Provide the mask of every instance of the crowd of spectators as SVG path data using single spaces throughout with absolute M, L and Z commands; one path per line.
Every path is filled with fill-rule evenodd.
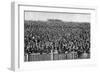
M 59 21 L 54 22 L 50 21 L 44 21 L 46 22 L 38 21 L 25 21 L 24 26 L 24 54 L 38 54 L 36 53 L 41 54 L 50 54 L 52 50 L 55 53 L 60 54 L 64 54 L 73 52 L 77 53 L 77 58 L 81 58 L 81 55 L 85 53 L 89 55 L 90 55 L 90 24 L 88 23 L 82 23 L 83 27 L 79 27 L 81 26 L 81 23 L 76 23 L 72 22 L 68 23 L 69 24 Z

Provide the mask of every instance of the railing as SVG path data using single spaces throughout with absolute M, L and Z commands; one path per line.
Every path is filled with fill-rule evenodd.
M 24 61 L 43 61 L 52 60 L 52 54 L 51 53 L 47 54 L 46 53 L 44 54 L 35 54 L 25 55 L 24 58 L 25 56 Z M 72 53 L 60 54 L 56 53 L 55 55 L 53 52 L 53 60 L 59 60 L 72 59 L 78 59 L 78 56 L 76 52 L 70 52 Z

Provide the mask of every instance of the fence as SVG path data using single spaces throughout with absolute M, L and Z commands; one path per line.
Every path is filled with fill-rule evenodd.
M 62 54 L 57 54 L 59 53 L 55 54 L 51 55 L 53 54 L 35 54 L 25 55 L 24 61 L 43 61 L 52 60 L 52 56 L 53 56 L 53 60 L 59 60 L 72 59 L 77 59 L 78 57 L 77 53 L 75 52 L 70 52 L 72 53 Z

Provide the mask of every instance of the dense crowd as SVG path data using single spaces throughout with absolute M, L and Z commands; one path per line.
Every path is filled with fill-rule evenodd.
M 25 24 L 24 29 L 25 30 L 24 33 L 24 50 L 25 54 L 39 53 L 40 54 L 46 53 L 47 54 L 51 53 L 52 50 L 54 53 L 63 54 L 72 52 L 76 52 L 79 58 L 85 51 L 85 53 L 90 54 L 90 27 L 85 28 L 79 27 L 75 26 L 77 27 L 70 26 L 70 28 L 68 27 L 69 28 L 65 27 L 61 27 L 64 25 L 58 27 L 58 26 L 56 27 L 52 26 L 54 27 L 47 25 L 50 27 L 45 26 L 45 27 L 43 26 L 48 23 L 43 22 L 28 22 L 28 20 Z M 45 24 L 42 26 L 40 25 Z M 86 25 L 85 22 L 84 24 Z M 86 24 L 89 25 L 91 24 Z M 40 28 L 42 29 L 39 29 Z M 66 32 L 67 31 L 69 32 Z

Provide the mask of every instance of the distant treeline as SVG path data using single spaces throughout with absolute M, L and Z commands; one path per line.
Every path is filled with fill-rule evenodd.
M 48 21 L 39 21 L 41 20 L 36 21 L 28 20 L 30 21 L 26 20 L 23 22 L 26 24 L 35 26 L 38 25 L 36 26 L 46 27 L 44 26 L 49 27 L 53 27 L 51 26 L 55 27 L 59 27 L 63 26 L 64 28 L 69 27 L 67 28 L 71 27 L 75 28 L 73 27 L 86 28 L 84 29 L 89 28 L 90 28 L 90 23 L 88 22 L 66 22 L 59 20 L 53 20 L 49 19 Z

